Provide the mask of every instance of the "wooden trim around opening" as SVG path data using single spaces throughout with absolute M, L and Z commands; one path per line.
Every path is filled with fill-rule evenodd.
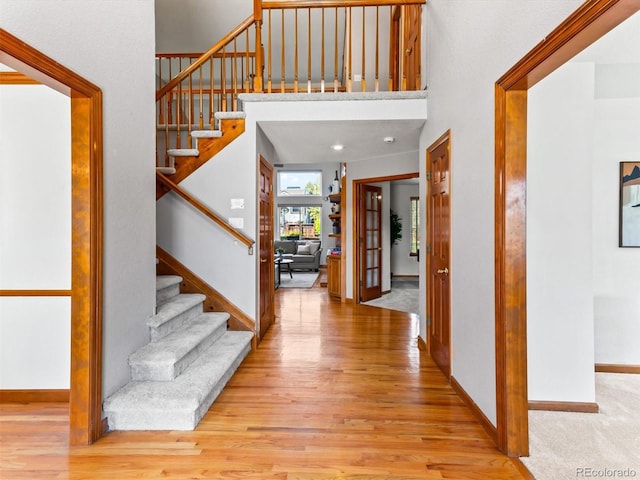
M 464 389 L 457 381 L 454 376 L 450 376 L 450 383 L 453 389 L 456 393 L 459 396 L 472 412 L 488 435 L 492 439 L 494 443 L 497 443 L 497 430 L 496 428 Z
M 40 403 L 44 402 L 57 403 L 69 403 L 69 389 L 7 389 L 5 390 L 0 390 L 0 404 L 15 403 L 25 404 L 28 403 Z
M 639 10 L 640 0 L 588 0 L 529 52 L 495 83 L 495 253 L 496 391 L 498 447 L 510 457 L 528 455 L 528 409 L 526 361 L 526 229 L 526 200 L 527 90 L 571 58 Z
M 25 75 L 20 72 L 10 72 L 2 71 L 0 74 L 0 85 L 39 85 L 41 83 Z
M 599 413 L 599 405 L 595 402 L 577 402 L 555 401 L 529 401 L 528 406 L 529 410 L 563 411 L 566 412 L 595 413 Z
M 0 297 L 42 297 L 65 296 L 72 296 L 72 290 L 0 290 Z
M 595 372 L 606 373 L 612 373 L 635 374 L 640 374 L 640 365 L 613 364 L 595 364 Z
M 97 86 L 32 47 L 0 27 L 0 62 L 71 98 L 71 167 L 72 176 L 71 207 L 72 228 L 71 237 L 71 356 L 69 402 L 69 441 L 71 445 L 84 445 L 92 443 L 102 435 L 102 271 L 103 245 L 103 135 L 102 92 Z
M 410 173 L 368 178 L 361 178 L 352 180 L 351 185 L 351 198 L 352 202 L 351 211 L 351 225 L 352 239 L 357 238 L 358 232 L 358 206 L 359 202 L 358 193 L 358 185 L 409 179 L 414 178 L 419 178 L 419 172 Z M 352 241 L 351 249 L 352 267 L 352 296 L 351 301 L 356 304 L 360 303 L 359 283 L 360 265 L 358 242 Z M 342 269 L 343 267 L 343 274 L 342 278 L 346 280 L 346 266 L 345 257 L 343 256 Z M 346 301 L 346 282 L 343 281 L 343 301 Z M 342 207 L 343 222 L 346 222 L 346 210 Z M 344 236 L 345 229 L 342 227 L 342 231 Z

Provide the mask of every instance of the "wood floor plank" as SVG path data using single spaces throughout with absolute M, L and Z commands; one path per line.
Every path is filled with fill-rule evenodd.
M 276 321 L 256 350 L 252 351 L 194 432 L 111 432 L 90 447 L 68 447 L 68 405 L 59 404 L 0 404 L 0 478 L 5 479 L 187 479 L 269 479 L 284 480 L 367 479 L 402 480 L 425 479 L 523 479 L 507 457 L 498 452 L 480 425 L 429 357 L 418 350 L 416 321 L 408 314 L 330 300 L 324 288 L 279 290 L 276 294 Z

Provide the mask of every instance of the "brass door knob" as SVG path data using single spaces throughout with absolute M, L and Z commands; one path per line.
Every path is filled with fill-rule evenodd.
M 449 272 L 448 268 L 446 267 L 443 269 L 438 269 L 437 272 L 439 274 L 443 274 L 447 275 Z

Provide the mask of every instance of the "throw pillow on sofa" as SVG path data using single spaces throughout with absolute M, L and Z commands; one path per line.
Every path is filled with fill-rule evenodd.
M 297 254 L 300 255 L 306 254 L 307 255 L 311 254 L 310 247 L 311 246 L 307 245 L 299 244 L 297 248 Z

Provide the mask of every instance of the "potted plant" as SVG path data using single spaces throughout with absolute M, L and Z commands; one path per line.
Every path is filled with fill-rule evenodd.
M 390 210 L 390 244 L 392 248 L 398 241 L 402 239 L 402 233 L 401 235 L 402 227 L 402 221 L 398 214 L 392 210 Z

